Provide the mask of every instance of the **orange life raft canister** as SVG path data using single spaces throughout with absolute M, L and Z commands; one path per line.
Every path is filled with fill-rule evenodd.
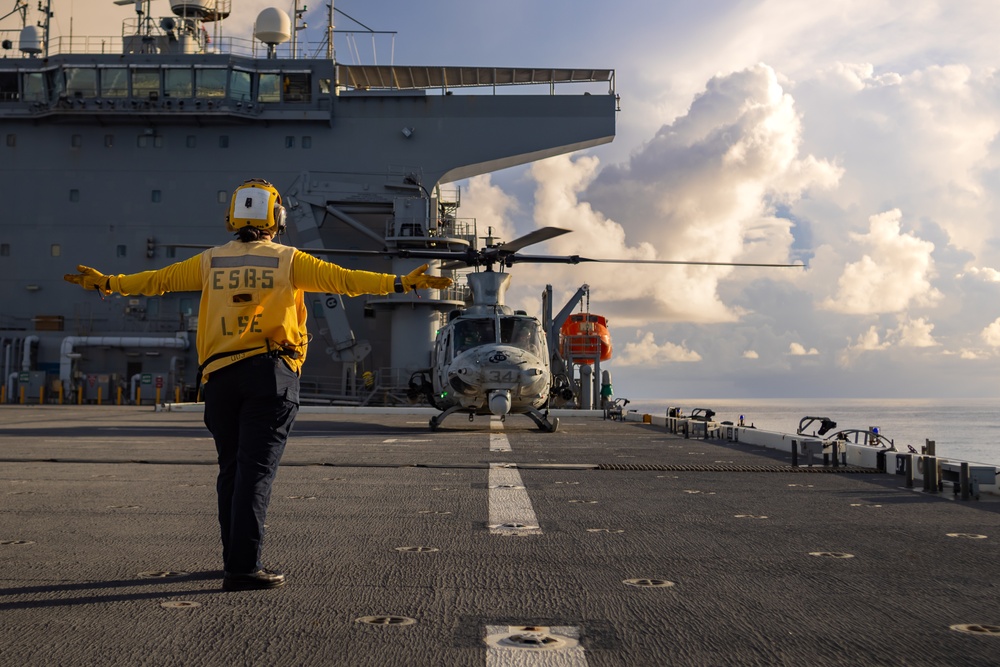
M 612 356 L 612 345 L 606 319 L 602 316 L 586 313 L 577 313 L 571 315 L 562 326 L 560 331 L 561 339 L 561 355 L 565 358 L 579 364 L 594 364 L 596 357 L 605 362 Z

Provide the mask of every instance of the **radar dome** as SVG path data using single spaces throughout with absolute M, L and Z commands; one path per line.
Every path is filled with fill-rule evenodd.
M 20 44 L 20 50 L 24 53 L 33 55 L 42 53 L 44 49 L 42 29 L 37 26 L 29 25 L 21 29 L 19 40 Z
M 266 44 L 273 45 L 289 41 L 291 37 L 291 21 L 289 15 L 280 9 L 269 7 L 261 11 L 256 20 L 255 37 Z

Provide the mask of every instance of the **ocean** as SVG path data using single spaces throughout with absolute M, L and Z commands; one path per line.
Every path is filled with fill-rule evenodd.
M 859 429 L 878 427 L 881 434 L 893 440 L 897 450 L 906 451 L 906 445 L 912 445 L 918 452 L 928 439 L 935 441 L 937 456 L 978 463 L 1000 466 L 1000 399 L 794 399 L 631 399 L 625 409 L 658 416 L 665 416 L 667 407 L 680 407 L 686 415 L 697 407 L 716 411 L 715 420 L 737 423 L 742 414 L 745 424 L 768 430 L 795 433 L 802 418 L 806 416 L 830 418 L 837 423 L 836 431 L 844 428 Z

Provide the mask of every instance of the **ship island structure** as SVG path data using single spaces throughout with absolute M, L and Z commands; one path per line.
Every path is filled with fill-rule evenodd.
M 153 18 L 148 0 L 136 2 L 137 13 L 111 37 L 50 38 L 46 19 L 33 26 L 25 18 L 27 4 L 19 0 L 3 25 L 0 65 L 0 159 L 8 220 L 0 233 L 0 368 L 4 403 L 146 403 L 194 400 L 198 362 L 194 342 L 198 325 L 198 293 L 101 297 L 64 284 L 62 276 L 84 262 L 106 273 L 127 274 L 160 268 L 227 241 L 223 223 L 233 189 L 249 177 L 265 177 L 279 189 L 289 214 L 288 232 L 278 240 L 306 251 L 347 250 L 464 249 L 477 244 L 476 220 L 459 216 L 460 180 L 613 141 L 618 103 L 613 69 L 339 64 L 334 56 L 332 2 L 326 42 L 319 47 L 296 41 L 298 17 L 270 7 L 257 16 L 253 40 L 229 36 L 223 30 L 232 0 L 171 1 L 171 15 Z M 468 288 L 459 281 L 454 288 L 427 293 L 347 298 L 330 294 L 306 295 L 312 341 L 301 385 L 306 400 L 351 404 L 399 401 L 413 372 L 428 367 L 434 334 L 451 311 L 466 304 Z M 348 268 L 405 275 L 423 259 L 341 255 L 326 258 Z

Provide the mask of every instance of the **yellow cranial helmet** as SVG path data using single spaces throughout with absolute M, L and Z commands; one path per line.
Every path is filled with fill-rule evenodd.
M 286 213 L 279 193 L 275 187 L 264 179 L 254 178 L 246 181 L 234 191 L 226 221 L 228 231 L 233 232 L 248 226 L 281 234 L 284 230 Z

